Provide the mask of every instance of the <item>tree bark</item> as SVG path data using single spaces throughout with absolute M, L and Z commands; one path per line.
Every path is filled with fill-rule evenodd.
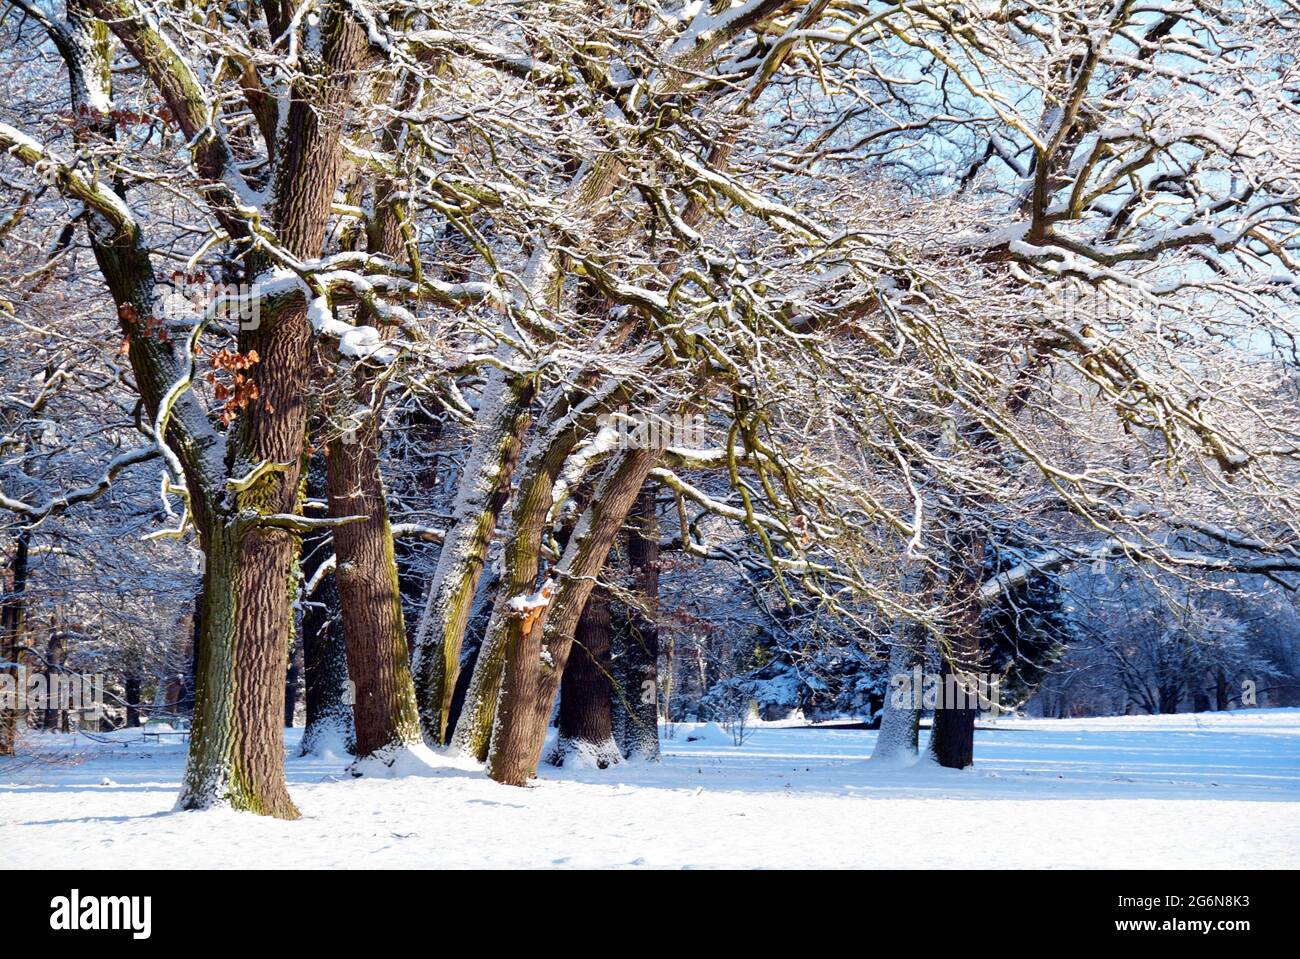
M 556 569 L 558 582 L 553 601 L 541 606 L 537 616 L 523 611 L 503 616 L 505 641 L 501 691 L 489 748 L 488 773 L 496 781 L 512 785 L 525 785 L 536 770 L 560 679 L 568 660 L 573 634 L 594 584 L 605 563 L 609 550 L 661 450 L 650 448 L 637 448 L 621 452 L 605 471 L 590 506 L 583 514 Z
M 942 693 L 954 688 L 973 691 L 967 678 L 983 667 L 981 643 L 980 608 L 978 598 L 982 577 L 985 542 L 978 532 L 953 533 L 952 541 L 949 591 L 952 625 L 941 644 L 941 671 Z M 973 765 L 973 744 L 975 723 L 979 712 L 978 706 L 969 705 L 969 696 L 961 696 L 964 705 L 945 702 L 942 694 L 933 718 L 929 752 L 940 766 L 962 769 Z
M 216 522 L 204 529 L 205 557 L 201 641 L 189 755 L 178 808 L 207 808 L 218 804 L 288 819 L 298 816 L 284 783 L 282 731 L 285 661 L 285 634 L 279 630 L 285 622 L 276 620 L 277 610 L 287 614 L 288 563 L 278 568 L 279 576 L 252 576 L 236 567 L 249 561 L 239 542 L 239 525 Z
M 46 731 L 58 731 L 63 724 L 64 712 L 56 688 L 63 671 L 63 666 L 66 659 L 66 653 L 63 634 L 56 630 L 48 639 L 45 661 L 47 700 L 40 726 Z
M 240 353 L 257 352 L 260 358 L 253 375 L 262 395 L 243 411 L 232 448 L 234 474 L 270 466 L 237 491 L 235 529 L 210 530 L 207 538 L 217 555 L 208 555 L 206 586 L 216 594 L 204 611 L 204 646 L 226 647 L 204 650 L 198 698 L 203 699 L 203 686 L 222 691 L 209 698 L 209 709 L 233 684 L 227 731 L 196 723 L 190 742 L 195 769 L 181 800 L 187 808 L 228 800 L 234 807 L 283 818 L 298 817 L 284 781 L 282 728 L 287 641 L 292 627 L 288 584 L 299 544 L 294 534 L 257 521 L 267 514 L 291 512 L 297 497 L 306 429 L 313 336 L 302 300 L 295 298 L 240 334 Z M 321 74 L 296 81 L 282 139 L 274 191 L 276 236 L 291 255 L 307 258 L 319 256 L 341 167 L 340 126 L 352 84 L 366 54 L 365 36 L 342 5 L 330 5 L 322 17 Z M 250 257 L 250 273 L 261 268 L 260 257 Z M 217 759 L 232 758 L 229 768 Z
M 510 483 L 529 418 L 534 388 L 533 381 L 500 382 L 496 410 L 483 431 L 476 437 L 454 509 L 452 524 L 445 538 L 417 632 L 415 670 L 421 725 L 426 739 L 435 746 L 445 743 L 450 726 L 451 702 L 456 687 L 461 650 L 472 604 L 498 519 L 510 495 Z
M 346 652 L 338 611 L 337 593 L 330 577 L 318 587 L 315 597 L 302 617 L 305 684 L 306 724 L 301 744 L 301 755 L 313 755 L 324 749 L 340 748 L 350 753 L 355 752 L 355 731 L 352 707 L 353 694 L 349 687 Z
M 888 667 L 890 689 L 886 690 L 877 740 L 872 755 L 872 760 L 888 763 L 903 762 L 915 758 L 918 752 L 920 711 L 922 690 L 915 685 L 915 671 L 924 664 L 928 633 L 925 623 L 908 619 L 898 624 L 890 653 Z M 927 598 L 932 598 L 936 577 L 931 566 L 927 565 L 918 571 L 905 574 L 905 586 L 915 598 L 917 606 L 924 606 Z M 911 703 L 904 705 L 894 703 L 896 690 L 892 688 L 894 680 L 907 676 Z
M 892 763 L 914 758 L 918 753 L 920 703 L 921 690 L 909 683 L 912 699 L 911 705 L 898 705 L 893 702 L 895 690 L 887 690 L 877 739 L 871 758 L 875 761 Z M 890 649 L 888 670 L 890 678 L 913 675 L 915 668 L 923 664 L 926 633 L 924 625 L 909 621 L 903 626 Z
M 0 709 L 0 756 L 13 755 L 16 744 L 20 712 L 17 708 L 17 699 L 22 679 L 19 669 L 25 642 L 24 631 L 26 608 L 26 592 L 29 574 L 30 529 L 22 528 L 16 536 L 14 557 L 10 564 L 6 596 L 0 611 L 0 660 L 7 664 L 4 668 L 13 683 L 12 694 L 15 700 L 9 709 Z
M 329 445 L 329 497 L 332 516 L 363 515 L 367 519 L 335 527 L 333 537 L 337 559 L 336 578 L 342 614 L 349 676 L 355 689 L 354 716 L 357 759 L 375 756 L 390 763 L 398 749 L 420 741 L 418 715 L 409 663 L 396 562 L 378 460 L 378 425 L 373 414 L 358 428 L 355 444 L 334 440 Z
M 483 761 L 488 757 L 507 654 L 512 642 L 517 640 L 522 617 L 512 614 L 508 605 L 513 598 L 526 596 L 537 587 L 542 532 L 552 507 L 555 481 L 567 458 L 582 437 L 590 435 L 598 414 L 627 400 L 627 388 L 622 382 L 584 399 L 582 415 L 569 407 L 569 396 L 562 395 L 554 401 L 521 468 L 521 478 L 511 518 L 511 533 L 503 551 L 501 583 L 451 742 L 455 750 Z
M 549 759 L 552 765 L 562 766 L 575 755 L 603 769 L 621 760 L 622 754 L 613 737 L 611 703 L 613 691 L 610 679 L 610 615 L 608 590 L 597 585 L 592 590 L 575 629 L 574 644 L 579 648 L 570 655 L 563 671 L 560 688 L 559 733 L 555 748 Z
M 126 728 L 138 728 L 141 724 L 139 708 L 142 690 L 141 678 L 139 672 L 133 669 L 124 674 L 124 696 L 126 711 Z
M 182 470 L 206 562 L 196 676 L 195 717 L 179 805 L 187 809 L 221 804 L 286 818 L 297 816 L 284 783 L 282 733 L 287 640 L 290 634 L 288 583 L 297 537 L 262 520 L 268 514 L 287 512 L 295 502 L 304 439 L 310 330 L 302 301 L 270 305 L 257 328 L 240 330 L 240 352 L 260 355 L 253 377 L 262 395 L 242 411 L 222 456 L 222 443 L 194 391 L 186 388 L 194 375 L 192 360 L 153 329 L 157 300 L 151 255 L 138 223 L 118 198 L 100 185 L 69 179 L 61 184 L 86 204 L 92 249 L 118 310 L 134 381 L 150 418 L 160 425 L 171 468 Z M 99 108 L 112 97 L 106 25 L 115 32 L 165 100 L 174 121 L 191 142 L 191 159 L 199 175 L 213 184 L 211 210 L 232 241 L 248 240 L 249 228 L 226 200 L 225 177 L 239 177 L 224 138 L 210 134 L 211 106 L 189 65 L 149 19 L 113 0 L 77 0 L 68 4 L 68 29 L 54 36 L 68 67 L 74 112 L 92 118 L 105 137 L 114 136 L 114 121 Z M 305 260 L 319 256 L 341 167 L 340 133 L 346 102 L 367 48 L 365 37 L 345 4 L 330 4 L 322 12 L 320 57 L 303 61 L 308 71 L 295 80 L 277 152 L 272 229 L 288 254 Z M 267 257 L 254 246 L 246 258 L 247 280 L 256 279 Z
M 295 721 L 299 689 L 301 668 L 301 652 L 300 636 L 296 636 L 293 644 L 290 649 L 285 681 L 285 703 L 284 722 L 285 728 L 293 728 Z
M 326 574 L 311 595 L 306 597 L 300 622 L 305 680 L 306 723 L 300 746 L 300 755 L 315 755 L 325 751 L 341 750 L 350 753 L 355 751 L 355 731 L 352 707 L 353 696 L 349 689 L 347 663 L 336 582 L 333 575 Z M 310 582 L 333 550 L 330 532 L 321 528 L 304 536 L 302 561 L 303 581 Z M 322 457 L 314 457 L 309 465 L 307 495 L 315 500 L 326 494 L 326 468 Z
M 372 364 L 348 361 L 340 363 L 348 405 L 355 411 L 367 411 L 362 422 L 349 421 L 349 429 L 328 444 L 328 488 L 331 515 L 337 518 L 358 514 L 366 519 L 334 528 L 333 539 L 337 561 L 336 574 L 349 671 L 355 694 L 353 707 L 357 759 L 375 758 L 390 765 L 400 750 L 421 740 L 402 604 L 402 593 L 379 462 L 381 445 L 379 425 L 384 403 L 384 382 Z M 404 245 L 401 187 L 386 177 L 375 185 L 368 241 L 370 251 L 399 260 Z M 392 327 L 381 323 L 364 303 L 357 313 L 359 323 L 374 324 L 387 340 Z M 409 80 L 398 95 L 401 106 L 410 107 L 420 86 Z M 405 128 L 399 123 L 383 131 L 383 145 L 390 149 Z
M 642 607 L 629 606 L 625 608 L 615 635 L 616 649 L 615 674 L 619 687 L 615 696 L 615 733 L 624 757 L 658 762 L 660 758 L 658 731 L 658 671 L 659 639 L 657 618 L 659 586 L 659 534 L 655 503 L 657 484 L 647 483 L 640 492 L 629 516 L 627 550 L 632 592 Z
M 423 608 L 430 579 L 423 562 L 427 545 L 417 539 L 400 537 L 394 544 L 409 647 L 413 655 L 413 677 L 416 683 L 418 708 L 420 701 L 418 676 L 415 675 L 414 665 L 419 656 L 418 634 L 422 617 L 417 612 Z M 442 421 L 417 406 L 403 410 L 403 422 L 401 428 L 407 437 L 408 444 L 422 450 L 435 451 L 441 449 L 443 434 Z M 431 459 L 428 468 L 420 471 L 415 478 L 415 488 L 412 494 L 418 501 L 431 502 L 438 486 L 437 459 Z M 436 401 L 426 397 L 424 402 L 436 405 Z

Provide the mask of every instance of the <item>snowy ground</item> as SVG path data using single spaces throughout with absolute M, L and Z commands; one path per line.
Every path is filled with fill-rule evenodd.
M 172 813 L 185 747 L 142 743 L 138 732 L 114 734 L 111 746 L 72 736 L 28 735 L 47 761 L 0 767 L 0 867 L 540 867 L 1133 867 L 1295 868 L 1300 865 L 1300 710 L 1250 710 L 1235 713 L 1056 721 L 1006 720 L 976 735 L 977 768 L 959 772 L 924 765 L 893 771 L 868 763 L 875 732 L 762 726 L 739 748 L 717 734 L 686 743 L 692 727 L 678 725 L 661 765 L 623 766 L 604 771 L 544 769 L 536 787 L 521 789 L 494 785 L 479 770 L 449 763 L 425 776 L 384 781 L 342 779 L 339 761 L 290 759 L 286 771 L 303 819 L 286 823 L 225 811 Z

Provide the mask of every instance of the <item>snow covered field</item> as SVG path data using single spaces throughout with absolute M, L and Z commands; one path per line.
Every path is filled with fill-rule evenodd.
M 286 772 L 303 819 L 287 823 L 224 811 L 172 813 L 185 747 L 142 743 L 137 732 L 114 734 L 112 746 L 73 736 L 29 736 L 49 762 L 0 765 L 0 867 L 544 867 L 1133 867 L 1295 868 L 1300 865 L 1300 709 L 1211 714 L 1053 721 L 1008 719 L 976 734 L 976 769 L 959 772 L 923 765 L 890 771 L 867 762 L 876 736 L 872 731 L 760 726 L 741 748 L 706 726 L 701 741 L 684 741 L 695 727 L 678 726 L 661 763 L 600 770 L 545 769 L 535 788 L 497 786 L 476 769 L 448 763 L 427 776 L 384 781 L 343 779 L 339 760 L 290 759 Z M 286 742 L 295 745 L 301 730 L 290 730 Z

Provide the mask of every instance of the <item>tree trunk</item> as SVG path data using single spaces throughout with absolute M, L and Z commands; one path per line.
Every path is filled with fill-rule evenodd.
M 949 588 L 949 605 L 952 610 L 952 626 L 941 647 L 941 695 L 934 713 L 929 750 L 932 757 L 941 767 L 962 769 L 973 765 L 973 744 L 975 724 L 980 709 L 970 701 L 975 688 L 970 683 L 971 676 L 982 667 L 979 591 L 982 576 L 985 541 L 979 533 L 955 533 L 949 554 L 952 559 Z M 957 703 L 946 701 L 946 694 L 953 689 L 958 690 Z
M 56 731 L 63 725 L 64 713 L 62 706 L 62 698 L 59 694 L 58 685 L 61 681 L 66 654 L 63 634 L 56 631 L 50 636 L 47 646 L 45 661 L 45 668 L 47 699 L 41 723 L 43 730 Z
M 300 635 L 296 635 L 295 640 L 289 652 L 288 665 L 285 678 L 285 701 L 284 722 L 285 728 L 294 728 L 300 681 L 302 652 L 300 639 Z
M 419 656 L 418 632 L 422 618 L 418 611 L 422 609 L 430 580 L 424 562 L 428 545 L 417 538 L 399 538 L 394 543 L 409 648 L 415 658 Z M 401 429 L 407 438 L 408 445 L 422 451 L 437 451 L 442 445 L 442 422 L 421 407 L 404 410 Z M 415 489 L 411 494 L 420 501 L 431 502 L 437 491 L 438 478 L 436 458 L 431 455 L 426 469 L 421 469 L 415 478 Z M 417 707 L 420 703 L 418 678 L 413 667 L 413 677 L 416 681 Z M 436 404 L 431 398 L 421 398 L 425 403 Z
M 421 723 L 425 738 L 434 746 L 445 743 L 450 725 L 451 702 L 456 685 L 462 644 L 476 589 L 484 567 L 497 521 L 510 493 L 510 481 L 519 453 L 522 435 L 529 422 L 529 407 L 533 394 L 532 382 L 500 382 L 496 411 L 483 431 L 478 434 L 462 477 L 451 525 L 443 544 L 417 632 L 415 672 Z
M 591 423 L 570 417 L 567 427 L 557 436 L 548 436 L 550 421 L 543 424 L 538 441 L 524 461 L 519 489 L 511 518 L 511 532 L 501 558 L 503 572 L 489 622 L 451 741 L 455 750 L 484 762 L 488 755 L 507 655 L 513 641 L 517 641 L 522 617 L 511 612 L 509 602 L 535 591 L 543 528 L 551 509 L 555 480 L 566 459 L 582 435 L 588 434 Z M 563 405 L 551 422 L 563 415 Z M 590 418 L 594 423 L 596 413 L 593 409 Z M 469 598 L 464 601 L 467 617 Z
M 558 581 L 553 601 L 544 603 L 539 610 L 518 611 L 505 617 L 504 666 L 498 705 L 489 748 L 488 773 L 496 781 L 512 785 L 524 785 L 535 774 L 561 675 L 567 663 L 574 631 L 595 582 L 605 563 L 609 550 L 661 450 L 653 448 L 637 448 L 621 452 L 606 470 L 593 497 L 593 503 L 583 514 L 557 567 Z
M 209 524 L 206 537 L 205 608 L 196 720 L 191 739 L 191 762 L 181 804 L 194 808 L 219 803 L 282 818 L 297 818 L 283 775 L 283 721 L 286 648 L 293 625 L 289 605 L 290 574 L 299 544 L 295 535 L 262 521 L 266 515 L 290 512 L 296 503 L 306 430 L 313 337 L 304 302 L 296 299 L 276 310 L 264 310 L 258 325 L 240 330 L 240 352 L 260 355 L 253 374 L 261 395 L 242 412 L 233 449 L 232 472 L 249 480 L 237 484 L 234 516 Z M 288 253 L 305 258 L 319 256 L 343 162 L 339 143 L 349 90 L 366 55 L 366 39 L 349 12 L 331 4 L 322 17 L 320 75 L 297 80 L 285 123 L 274 190 L 276 235 Z M 252 256 L 248 269 L 254 274 L 263 267 L 260 257 Z
M 139 710 L 141 694 L 141 678 L 137 670 L 131 669 L 124 677 L 124 698 L 126 706 L 126 728 L 138 728 L 141 723 Z
M 621 751 L 613 738 L 611 710 L 612 686 L 610 680 L 610 615 L 608 590 L 597 585 L 592 590 L 575 630 L 574 644 L 579 648 L 571 654 L 564 668 L 560 686 L 559 733 L 555 749 L 549 759 L 552 765 L 561 766 L 575 758 L 603 769 L 622 760 Z
M 886 694 L 877 740 L 872 755 L 872 760 L 890 764 L 903 762 L 916 757 L 918 750 L 921 689 L 916 688 L 914 677 L 916 668 L 923 664 L 926 633 L 924 625 L 909 621 L 903 626 L 890 649 L 888 669 L 891 687 Z M 894 700 L 899 690 L 893 687 L 895 677 L 909 676 L 908 686 L 904 687 L 910 697 L 910 704 L 896 704 Z
M 300 620 L 304 664 L 306 723 L 300 747 L 300 755 L 317 755 L 326 752 L 355 752 L 355 731 L 352 708 L 353 696 L 349 688 L 346 653 L 341 621 L 336 583 L 333 575 L 325 575 L 312 595 L 305 597 L 304 610 Z M 333 549 L 330 533 L 322 529 L 308 533 L 304 540 L 302 566 L 304 582 L 310 582 Z M 308 468 L 308 498 L 318 498 L 326 493 L 325 467 L 321 458 L 314 458 Z
M 924 665 L 928 633 L 924 623 L 909 619 L 899 624 L 890 651 L 888 670 L 890 687 L 885 696 L 879 731 L 871 759 L 887 763 L 899 763 L 917 757 L 922 688 L 918 688 L 916 682 L 918 668 Z M 935 584 L 935 573 L 927 564 L 919 570 L 906 574 L 905 584 L 916 600 L 917 606 L 924 606 L 932 594 Z M 907 704 L 895 703 L 896 693 L 901 697 L 903 692 L 910 693 Z M 900 685 L 903 677 L 907 678 L 907 685 Z
M 341 750 L 350 753 L 355 752 L 355 728 L 352 708 L 354 695 L 348 679 L 346 649 L 338 613 L 337 594 L 332 579 L 327 577 L 317 590 L 302 619 L 305 685 L 306 724 L 300 748 L 300 755 L 314 755 L 326 751 Z
M 260 359 L 251 375 L 261 394 L 243 409 L 223 444 L 195 392 L 181 388 L 190 375 L 176 348 L 151 329 L 157 303 L 151 254 L 134 220 L 117 214 L 118 203 L 96 202 L 90 235 L 96 258 L 117 306 L 135 382 L 149 415 L 164 423 L 162 439 L 183 471 L 206 560 L 195 681 L 194 721 L 179 807 L 202 808 L 220 804 L 286 818 L 297 816 L 284 782 L 282 732 L 287 644 L 291 627 L 288 584 L 297 538 L 266 518 L 289 511 L 295 502 L 304 441 L 311 333 L 304 303 L 274 304 L 253 328 L 241 328 L 239 348 L 246 357 L 255 349 Z M 302 61 L 309 72 L 293 80 L 289 108 L 280 127 L 271 228 L 284 251 L 303 260 L 319 257 L 342 164 L 339 140 L 351 89 L 367 53 L 366 37 L 345 4 L 329 4 L 322 10 L 318 54 Z M 220 181 L 230 159 L 223 140 L 202 135 L 211 107 L 182 84 L 166 86 L 156 79 L 175 118 L 192 138 L 198 175 Z M 65 55 L 71 75 L 74 111 L 85 107 L 88 89 L 105 99 L 110 95 L 107 32 L 95 23 L 95 36 Z M 170 78 L 166 62 L 175 52 L 142 17 L 104 17 L 144 70 Z M 247 239 L 248 225 L 217 203 L 212 211 L 233 240 Z M 245 279 L 253 281 L 268 263 L 265 255 L 249 243 Z M 87 26 L 69 4 L 69 17 Z
M 13 755 L 16 744 L 20 712 L 17 708 L 20 687 L 23 683 L 20 668 L 25 640 L 24 631 L 26 591 L 29 573 L 30 530 L 24 528 L 17 533 L 14 557 L 10 565 L 6 596 L 0 609 L 0 660 L 7 664 L 4 668 L 13 685 L 10 695 L 15 699 L 7 710 L 0 707 L 0 756 Z
M 627 555 L 632 580 L 630 590 L 642 607 L 625 606 L 615 636 L 617 647 L 615 674 L 619 686 L 615 696 L 615 735 L 626 758 L 659 762 L 658 714 L 659 708 L 658 675 L 659 637 L 657 620 L 659 584 L 659 535 L 655 501 L 657 484 L 647 483 L 640 492 L 628 520 Z
M 356 442 L 333 441 L 329 444 L 328 471 L 330 508 L 335 518 L 360 514 L 367 519 L 334 527 L 333 538 L 337 558 L 336 579 L 340 598 L 349 676 L 355 687 L 354 718 L 358 760 L 373 756 L 390 765 L 400 749 L 420 741 L 419 721 L 409 663 L 397 569 L 378 459 L 378 427 L 374 414 L 356 429 Z
M 256 550 L 239 544 L 238 524 L 217 522 L 204 528 L 205 556 L 201 639 L 189 757 L 177 807 L 189 809 L 221 805 L 283 818 L 298 816 L 284 783 L 282 729 L 285 663 L 285 620 L 287 616 L 288 544 L 255 540 Z M 265 561 L 270 571 L 257 567 Z
M 457 751 L 482 761 L 487 759 L 499 700 L 503 673 L 512 641 L 517 643 L 523 617 L 512 613 L 508 605 L 512 599 L 525 597 L 536 585 L 542 527 L 550 506 L 555 472 L 540 464 L 521 491 L 514 513 L 513 534 L 506 547 L 503 559 L 505 570 L 452 740 L 452 746 Z
M 328 489 L 331 515 L 336 518 L 360 514 L 365 520 L 334 527 L 333 540 L 337 560 L 336 575 L 349 673 L 354 693 L 355 751 L 359 761 L 371 757 L 390 767 L 402 749 L 421 742 L 417 704 L 411 670 L 398 567 L 379 464 L 381 444 L 379 424 L 384 406 L 384 381 L 373 364 L 348 361 L 340 363 L 347 405 L 365 415 L 358 423 L 353 412 L 341 437 L 328 443 Z M 388 178 L 380 178 L 373 189 L 373 214 L 367 236 L 369 251 L 400 260 L 404 242 L 401 186 Z M 391 338 L 392 326 L 382 323 L 367 304 L 357 310 L 357 322 L 377 327 L 383 339 Z M 396 98 L 403 109 L 412 106 L 420 87 L 408 78 Z M 406 129 L 399 120 L 383 131 L 382 146 L 390 150 Z

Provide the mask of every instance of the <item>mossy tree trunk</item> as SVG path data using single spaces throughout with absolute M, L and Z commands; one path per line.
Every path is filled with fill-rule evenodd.
M 373 415 L 356 430 L 355 442 L 332 441 L 329 445 L 329 496 L 331 512 L 335 517 L 359 515 L 366 519 L 336 527 L 333 534 L 337 565 L 335 577 L 340 600 L 349 679 L 353 682 L 355 698 L 353 706 L 357 758 L 377 755 L 385 759 L 402 746 L 420 741 L 418 715 L 411 673 L 395 555 L 378 462 L 378 428 Z
M 498 782 L 522 786 L 535 774 L 554 701 L 569 655 L 576 626 L 612 545 L 648 475 L 662 452 L 654 448 L 638 448 L 620 452 L 605 470 L 588 509 L 582 515 L 556 568 L 555 597 L 534 615 L 512 611 L 502 617 L 505 624 L 502 680 L 487 762 L 489 775 Z
M 499 395 L 495 412 L 482 432 L 476 437 L 453 513 L 453 519 L 445 539 L 417 632 L 416 681 L 421 723 L 426 739 L 433 745 L 443 745 L 448 735 L 452 698 L 457 682 L 461 649 L 477 587 L 485 565 L 495 527 L 509 497 L 511 478 L 519 453 L 522 436 L 527 427 L 534 389 L 533 380 L 510 381 L 494 376 L 487 389 Z
M 287 638 L 290 630 L 289 577 L 298 546 L 295 530 L 276 519 L 294 506 L 304 443 L 311 332 L 302 300 L 274 305 L 240 331 L 239 352 L 260 357 L 251 375 L 261 394 L 242 408 L 224 448 L 203 404 L 190 387 L 195 372 L 192 355 L 160 334 L 153 262 L 140 223 L 123 200 L 125 185 L 110 187 L 63 167 L 57 169 L 56 188 L 84 204 L 92 249 L 116 305 L 136 388 L 168 451 L 168 465 L 184 482 L 205 558 L 193 730 L 179 805 L 189 809 L 221 804 L 282 817 L 297 815 L 284 784 L 282 733 Z M 112 101 L 109 30 L 116 35 L 167 107 L 171 122 L 189 143 L 193 170 L 208 184 L 209 210 L 234 245 L 246 244 L 244 280 L 254 281 L 268 264 L 263 247 L 252 246 L 249 224 L 232 200 L 242 175 L 224 136 L 214 135 L 211 101 L 198 74 L 152 20 L 123 0 L 70 0 L 65 24 L 43 20 L 68 68 L 74 114 L 87 117 L 98 135 L 111 139 L 116 129 L 104 106 Z M 321 10 L 319 55 L 304 59 L 274 145 L 275 174 L 270 213 L 263 221 L 286 254 L 303 260 L 319 257 L 342 162 L 340 136 L 352 87 L 367 54 L 366 39 L 347 4 L 328 3 Z M 24 142 L 17 158 L 29 164 L 42 162 L 41 151 Z
M 261 395 L 243 410 L 232 445 L 228 472 L 240 478 L 251 471 L 255 478 L 237 489 L 233 523 L 209 524 L 206 587 L 214 595 L 204 608 L 205 625 L 198 683 L 196 713 L 203 714 L 191 737 L 191 765 L 181 803 L 195 807 L 226 800 L 235 807 L 284 818 L 298 815 L 284 783 L 282 730 L 287 641 L 292 625 L 288 584 L 300 545 L 296 533 L 264 520 L 272 514 L 291 513 L 297 501 L 306 432 L 313 335 L 302 299 L 294 298 L 240 331 L 240 353 L 260 356 L 253 373 Z M 341 125 L 352 84 L 366 57 L 365 36 L 342 5 L 330 5 L 322 14 L 319 74 L 298 79 L 280 140 L 274 195 L 274 229 L 280 243 L 290 254 L 305 258 L 319 256 L 341 167 Z M 263 267 L 260 257 L 250 257 L 250 277 Z
M 510 600 L 532 593 L 537 587 L 542 535 L 551 511 L 556 479 L 566 460 L 582 438 L 590 436 L 600 414 L 628 400 L 628 387 L 621 382 L 607 385 L 583 399 L 580 410 L 571 409 L 568 396 L 562 394 L 553 400 L 538 430 L 538 436 L 520 466 L 520 481 L 511 515 L 510 533 L 502 553 L 500 586 L 451 741 L 455 750 L 483 761 L 487 759 L 508 650 L 516 643 L 523 619 L 510 611 Z

